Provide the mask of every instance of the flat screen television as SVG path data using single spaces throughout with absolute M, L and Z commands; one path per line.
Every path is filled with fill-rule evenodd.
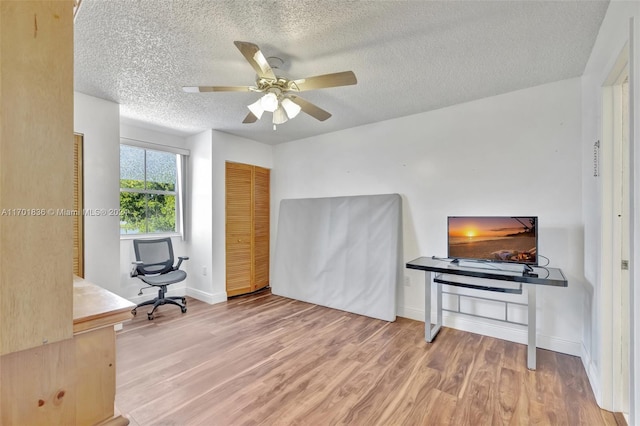
M 534 216 L 475 216 L 448 216 L 448 258 L 453 259 L 492 262 L 506 262 L 530 265 L 538 265 L 537 251 L 538 247 L 538 218 Z

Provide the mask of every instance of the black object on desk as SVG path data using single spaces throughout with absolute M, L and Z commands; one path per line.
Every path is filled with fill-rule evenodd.
M 525 273 L 521 271 L 500 269 L 500 263 L 488 263 L 468 264 L 458 262 L 454 263 L 450 260 L 432 257 L 420 257 L 405 264 L 407 268 L 425 271 L 425 338 L 427 342 L 432 342 L 442 326 L 442 284 L 471 288 L 488 291 L 496 291 L 521 294 L 523 284 L 528 286 L 528 306 L 528 348 L 527 365 L 529 369 L 535 370 L 536 366 L 536 286 L 543 285 L 561 287 L 568 287 L 568 282 L 559 268 L 533 267 L 533 272 Z M 431 328 L 431 288 L 432 282 L 437 284 L 437 295 L 436 304 L 437 320 L 435 326 Z M 517 283 L 517 286 L 499 285 L 491 281 Z M 465 281 L 465 276 L 472 279 Z M 435 274 L 432 280 L 431 272 Z M 510 263 L 509 269 L 514 266 Z M 483 279 L 488 281 L 478 280 L 473 279 Z

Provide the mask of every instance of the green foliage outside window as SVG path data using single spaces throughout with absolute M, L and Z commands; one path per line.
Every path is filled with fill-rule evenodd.
M 175 231 L 176 216 L 175 212 L 176 208 L 176 199 L 175 195 L 162 194 L 149 194 L 130 192 L 120 192 L 120 212 L 121 234 L 158 233 Z M 121 180 L 121 188 L 134 188 L 136 183 L 129 180 Z M 157 188 L 163 190 L 171 185 L 165 183 L 162 188 Z
M 120 186 L 120 234 L 133 234 L 175 232 L 176 228 L 176 183 L 177 159 L 175 154 L 150 150 L 121 144 L 120 155 L 121 159 Z

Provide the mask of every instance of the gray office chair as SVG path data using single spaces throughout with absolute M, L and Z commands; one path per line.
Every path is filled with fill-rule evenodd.
M 149 320 L 153 320 L 155 311 L 159 306 L 167 304 L 172 304 L 180 307 L 183 314 L 187 311 L 185 297 L 174 297 L 166 296 L 167 286 L 185 280 L 187 276 L 186 272 L 179 269 L 183 261 L 190 259 L 187 257 L 179 257 L 178 263 L 174 267 L 174 258 L 172 244 L 170 238 L 162 238 L 160 239 L 137 239 L 133 240 L 136 261 L 130 275 L 138 278 L 150 286 L 145 288 L 158 287 L 158 296 L 154 299 L 143 302 L 139 304 L 132 310 L 132 314 L 135 316 L 139 307 L 149 305 L 153 305 L 153 309 L 147 314 Z M 139 295 L 143 294 L 141 288 Z M 177 302 L 179 299 L 182 303 Z

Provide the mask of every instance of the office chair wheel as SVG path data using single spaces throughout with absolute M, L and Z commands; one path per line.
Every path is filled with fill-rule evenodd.
M 135 308 L 131 310 L 132 315 L 135 316 L 137 315 L 137 308 L 136 310 Z
M 148 314 L 148 320 L 152 320 L 154 319 L 154 315 L 152 314 Z
M 182 313 L 186 313 L 187 312 L 187 308 L 186 307 L 182 307 L 181 309 Z

